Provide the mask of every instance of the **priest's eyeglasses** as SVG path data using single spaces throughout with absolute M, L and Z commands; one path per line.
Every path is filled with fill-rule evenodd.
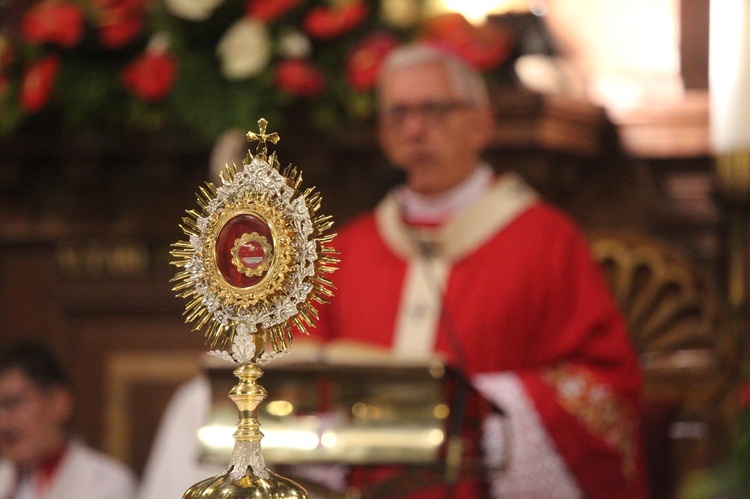
M 456 111 L 466 109 L 470 107 L 470 103 L 466 101 L 456 100 L 449 101 L 428 101 L 413 105 L 397 105 L 380 110 L 380 119 L 385 123 L 392 126 L 399 126 L 403 124 L 409 116 L 416 116 L 428 122 L 439 123 L 443 121 L 451 114 Z

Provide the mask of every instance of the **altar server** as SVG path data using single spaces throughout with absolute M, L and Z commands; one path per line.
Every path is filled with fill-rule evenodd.
M 47 349 L 39 344 L 24 343 L 12 347 L 0 354 L 0 457 L 0 498 L 7 499 L 130 499 L 135 496 L 136 480 L 130 470 L 110 457 L 68 436 L 68 426 L 74 410 L 74 403 L 67 375 Z

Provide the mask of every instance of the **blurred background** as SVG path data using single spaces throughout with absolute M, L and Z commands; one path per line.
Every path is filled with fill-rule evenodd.
M 743 78 L 750 61 L 739 48 L 716 50 L 724 57 L 715 84 L 723 89 L 718 102 L 709 93 L 709 46 L 745 47 L 747 2 L 709 0 L 245 0 L 0 0 L 0 346 L 21 338 L 44 338 L 71 368 L 80 406 L 74 429 L 86 440 L 142 471 L 159 418 L 174 388 L 198 372 L 204 339 L 182 322 L 183 303 L 171 293 L 169 244 L 183 238 L 178 226 L 185 210 L 195 206 L 195 190 L 228 162 L 242 160 L 247 146 L 242 136 L 263 116 L 282 137 L 278 147 L 281 164 L 293 163 L 303 171 L 305 183 L 323 192 L 323 212 L 334 216 L 338 226 L 372 205 L 400 178 L 381 157 L 374 135 L 374 79 L 380 59 L 393 47 L 411 40 L 426 40 L 457 52 L 485 73 L 492 89 L 498 122 L 487 158 L 500 170 L 518 170 L 548 199 L 570 213 L 593 238 L 602 233 L 634 232 L 673 247 L 716 293 L 730 323 L 731 348 L 742 357 L 746 326 L 746 214 L 750 196 L 750 167 L 742 140 Z M 722 40 L 709 28 L 719 2 L 730 10 Z M 740 384 L 739 367 L 727 362 L 723 370 L 731 370 L 733 398 Z M 669 452 L 688 434 L 671 427 Z M 732 452 L 725 448 L 707 464 L 719 463 Z M 719 168 L 720 158 L 728 158 L 731 174 Z

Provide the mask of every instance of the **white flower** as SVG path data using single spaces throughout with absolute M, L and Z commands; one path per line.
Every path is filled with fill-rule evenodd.
M 225 0 L 166 0 L 166 7 L 174 16 L 184 19 L 194 21 L 202 21 L 208 19 L 216 8 L 222 4 Z
M 146 49 L 147 52 L 158 53 L 164 53 L 168 51 L 170 47 L 170 39 L 169 34 L 163 31 L 159 31 L 152 36 L 148 42 Z
M 229 28 L 220 41 L 216 49 L 217 55 L 221 60 L 221 67 L 223 75 L 229 80 L 240 80 L 255 76 L 265 68 L 270 58 L 270 43 L 266 27 L 262 22 L 252 19 L 244 18 L 237 21 Z
M 304 58 L 310 55 L 312 47 L 309 38 L 301 32 L 297 30 L 288 30 L 280 35 L 278 43 L 278 51 L 281 56 L 285 58 Z

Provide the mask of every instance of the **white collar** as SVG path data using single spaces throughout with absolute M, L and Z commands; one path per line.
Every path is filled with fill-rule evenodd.
M 419 224 L 443 224 L 455 214 L 461 211 L 489 190 L 492 186 L 494 175 L 493 171 L 489 165 L 483 163 L 478 165 L 468 177 L 445 192 L 434 195 L 426 195 L 415 192 L 404 186 L 398 188 L 394 194 L 400 206 L 405 222 Z

